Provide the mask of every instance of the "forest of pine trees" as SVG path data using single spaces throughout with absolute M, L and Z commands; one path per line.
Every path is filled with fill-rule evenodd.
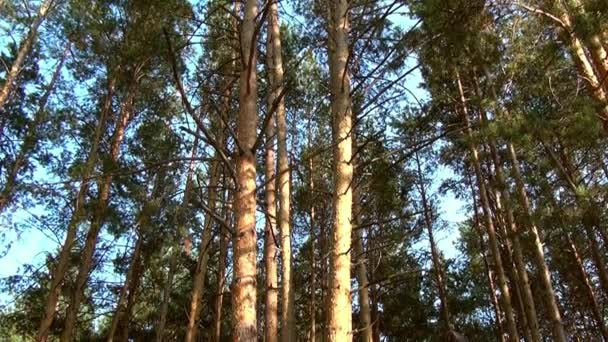
M 388 341 L 608 341 L 608 1 L 597 0 L 0 0 L 0 341 L 157 341 L 373 342 Z

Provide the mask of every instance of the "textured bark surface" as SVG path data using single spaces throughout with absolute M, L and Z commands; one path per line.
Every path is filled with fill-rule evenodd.
M 585 46 L 575 31 L 569 14 L 558 3 L 557 7 L 560 12 L 558 15 L 562 25 L 563 33 L 569 43 L 569 47 L 576 66 L 584 80 L 586 80 L 590 94 L 598 103 L 598 114 L 603 124 L 604 129 L 608 130 L 608 94 L 602 86 L 602 81 L 594 69 L 593 63 L 588 56 L 586 52 Z
M 265 144 L 265 199 L 266 205 L 264 239 L 265 290 L 265 310 L 264 314 L 265 320 L 265 342 L 278 342 L 278 280 L 277 261 L 278 251 L 276 244 L 279 235 L 276 229 L 276 217 L 277 213 L 276 192 L 276 174 L 275 155 L 274 151 L 275 145 L 275 120 L 270 119 L 265 130 L 266 139 Z M 273 47 L 276 19 L 273 15 L 273 10 L 276 10 L 276 3 L 272 2 L 270 10 L 271 12 L 268 20 L 270 33 L 268 35 L 266 61 L 270 88 L 274 91 L 269 92 L 267 102 L 268 108 L 272 108 L 276 97 L 275 89 L 277 85 L 274 71 L 276 68 L 274 55 L 276 52 Z
M 531 208 L 528 196 L 523 179 L 519 162 L 514 146 L 511 142 L 507 142 L 507 153 L 511 166 L 511 173 L 515 179 L 519 201 L 525 215 L 527 226 L 527 230 L 531 235 L 533 239 L 533 246 L 532 250 L 533 258 L 541 284 L 541 288 L 547 313 L 552 323 L 552 331 L 554 340 L 558 342 L 566 342 L 566 337 L 563 324 L 554 289 L 552 285 L 550 272 L 546 262 L 542 243 L 536 223 L 533 217 Z M 497 94 L 493 94 L 495 99 Z
M 257 338 L 257 328 L 256 305 L 257 301 L 256 268 L 257 242 L 255 221 L 256 209 L 256 162 L 253 149 L 255 143 L 258 113 L 257 102 L 257 59 L 255 45 L 255 30 L 258 8 L 256 0 L 247 0 L 244 7 L 244 16 L 240 31 L 242 66 L 239 83 L 239 111 L 237 121 L 237 136 L 239 145 L 242 150 L 238 151 L 236 156 L 237 174 L 237 190 L 235 196 L 235 203 L 236 235 L 233 242 L 234 278 L 232 294 L 234 315 L 233 320 L 233 341 L 254 342 Z
M 70 300 L 66 315 L 66 321 L 64 329 L 61 335 L 61 341 L 64 342 L 72 341 L 75 327 L 77 323 L 77 316 L 83 299 L 86 286 L 93 263 L 93 258 L 96 247 L 97 239 L 103 224 L 110 195 L 110 189 L 114 175 L 111 172 L 104 175 L 99 182 L 98 197 L 89 229 L 86 235 L 84 247 L 80 255 L 80 263 L 76 280 L 76 286 Z M 127 126 L 130 121 L 132 116 L 133 104 L 136 93 L 134 83 L 121 104 L 120 109 L 120 116 L 116 123 L 110 150 L 110 161 L 114 165 L 118 162 L 120 149 L 125 133 Z
M 282 279 L 281 290 L 281 301 L 282 305 L 281 316 L 282 325 L 281 330 L 281 342 L 295 341 L 295 313 L 292 268 L 291 216 L 291 193 L 289 163 L 287 151 L 287 130 L 286 115 L 283 97 L 283 76 L 284 72 L 282 58 L 282 51 L 280 27 L 278 12 L 278 5 L 276 0 L 272 0 L 269 5 L 268 22 L 269 31 L 268 44 L 268 61 L 271 93 L 269 97 L 268 108 L 273 108 L 276 100 L 277 148 L 277 154 L 278 164 L 276 184 L 279 198 L 278 213 L 278 222 L 281 244 Z
M 329 310 L 327 320 L 328 340 L 334 342 L 350 341 L 352 337 L 352 329 L 350 283 L 352 219 L 352 208 L 353 198 L 352 194 L 353 166 L 351 162 L 352 156 L 352 113 L 350 91 L 350 76 L 348 70 L 349 49 L 348 40 L 349 27 L 348 12 L 349 3 L 345 0 L 338 0 L 330 3 L 329 34 L 328 48 L 330 77 L 331 105 L 333 138 L 333 157 L 334 179 L 333 202 L 334 220 L 332 225 L 329 282 Z
M 91 141 L 91 145 L 85 166 L 81 175 L 81 182 L 75 200 L 73 213 L 68 224 L 66 236 L 60 250 L 58 258 L 52 271 L 51 282 L 49 293 L 46 299 L 44 316 L 40 323 L 37 337 L 37 341 L 47 341 L 49 330 L 54 319 L 56 307 L 62 288 L 63 282 L 69 263 L 70 253 L 76 238 L 78 225 L 83 219 L 85 214 L 84 207 L 90 184 L 91 177 L 98 159 L 98 149 L 104 132 L 106 127 L 106 122 L 110 114 L 112 101 L 115 90 L 115 80 L 111 77 L 108 82 L 108 91 L 103 100 L 100 112 L 100 116 Z

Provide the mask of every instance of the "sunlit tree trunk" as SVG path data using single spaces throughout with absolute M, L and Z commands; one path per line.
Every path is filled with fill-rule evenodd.
M 471 161 L 474 167 L 486 228 L 488 234 L 490 247 L 496 270 L 498 281 L 502 296 L 501 295 L 511 342 L 519 341 L 519 336 L 513 313 L 513 309 L 511 301 L 511 294 L 507 282 L 501 257 L 499 244 L 497 238 L 489 202 L 486 190 L 486 186 L 481 168 L 478 154 L 478 150 L 475 144 L 470 144 Z M 464 93 L 459 75 L 457 74 L 457 83 L 460 100 L 461 111 L 465 122 L 466 128 L 465 134 L 470 138 L 472 137 L 472 129 L 469 120 L 469 116 Z
M 598 103 L 598 114 L 603 125 L 604 129 L 608 130 L 608 94 L 602 86 L 602 81 L 595 72 L 593 62 L 586 54 L 585 46 L 578 35 L 575 31 L 570 17 L 566 10 L 557 2 L 557 9 L 562 13 L 557 13 L 563 27 L 561 27 L 563 36 L 567 39 L 572 56 L 579 72 L 588 85 L 590 94 Z
M 40 323 L 37 336 L 37 341 L 42 342 L 47 340 L 50 327 L 54 319 L 56 307 L 62 288 L 64 278 L 69 265 L 70 254 L 76 239 L 78 224 L 85 218 L 85 203 L 90 184 L 91 177 L 98 159 L 99 145 L 106 127 L 106 122 L 110 114 L 112 102 L 115 90 L 115 81 L 113 77 L 108 80 L 108 91 L 102 102 L 99 119 L 91 140 L 91 145 L 86 162 L 81 175 L 81 182 L 75 200 L 73 213 L 68 224 L 66 236 L 60 250 L 58 258 L 51 272 L 51 283 L 48 295 L 46 299 L 44 316 Z
M 608 56 L 605 44 L 607 44 L 608 40 L 602 41 L 601 32 L 590 32 L 586 35 L 585 40 L 586 46 L 592 61 L 595 68 L 597 78 L 606 93 L 608 91 Z M 568 3 L 567 13 L 571 18 L 573 14 L 576 18 L 576 14 L 585 15 L 589 13 L 584 13 L 584 4 L 582 4 L 580 0 L 570 0 Z M 579 13 L 571 13 L 574 11 Z
M 101 177 L 98 188 L 98 196 L 89 229 L 86 235 L 84 248 L 81 253 L 81 259 L 76 280 L 76 285 L 68 306 L 64 330 L 61 335 L 61 342 L 67 342 L 72 341 L 75 327 L 77 323 L 77 317 L 84 295 L 85 288 L 87 283 L 92 266 L 94 253 L 96 248 L 97 238 L 105 220 L 107 207 L 110 195 L 110 189 L 113 178 L 113 173 L 109 172 Z M 136 81 L 134 80 L 120 107 L 120 116 L 117 121 L 112 140 L 109 157 L 112 165 L 116 165 L 119 159 L 120 147 L 124 137 L 127 126 L 131 119 L 136 91 Z
M 348 33 L 349 35 L 348 0 L 338 0 L 328 3 L 330 9 L 328 45 L 333 141 L 334 146 L 333 151 L 334 184 L 333 197 L 333 222 L 331 238 L 331 243 L 329 285 L 329 302 L 327 322 L 328 338 L 329 342 L 343 342 L 352 340 L 352 330 L 350 284 L 352 219 L 353 196 L 352 191 L 353 172 L 352 157 L 352 114 L 350 90 L 350 75 L 348 70 L 349 50 Z
M 7 71 L 5 82 L 3 86 L 0 90 L 0 108 L 4 107 L 15 86 L 16 79 L 21 71 L 24 63 L 30 52 L 34 43 L 36 40 L 40 26 L 46 18 L 55 0 L 46 0 L 41 3 L 37 16 L 32 23 L 27 34 L 21 43 L 16 57 L 13 63 Z
M 275 120 L 270 119 L 266 128 L 265 165 L 265 202 L 266 200 L 265 227 L 264 261 L 265 267 L 265 289 L 266 293 L 265 304 L 265 342 L 278 342 L 278 288 L 277 257 L 278 251 L 276 245 L 278 234 L 276 230 L 276 217 L 277 213 L 276 192 L 276 174 L 275 155 L 274 151 L 275 145 Z M 268 36 L 266 62 L 268 71 L 269 84 L 271 88 L 268 97 L 268 103 L 267 108 L 272 108 L 276 98 L 276 93 L 274 90 L 276 86 L 274 69 L 276 68 L 274 55 L 276 52 L 273 46 L 275 19 L 272 12 L 276 10 L 276 3 L 272 3 L 270 8 L 271 14 L 269 17 L 269 29 L 271 33 Z
M 520 232 L 517 226 L 511 205 L 511 200 L 504 174 L 502 162 L 494 138 L 489 138 L 488 144 L 490 148 L 490 152 L 494 167 L 494 171 L 500 194 L 504 200 L 503 204 L 504 208 L 506 234 L 504 238 L 508 238 L 512 244 L 513 257 L 519 280 L 517 284 L 521 289 L 520 293 L 522 297 L 523 307 L 525 314 L 528 328 L 530 332 L 530 337 L 533 342 L 540 342 L 541 340 L 537 315 L 532 292 L 519 236 Z M 480 117 L 482 122 L 487 122 L 486 112 L 482 109 Z
M 283 79 L 284 69 L 283 71 L 281 37 L 278 13 L 278 5 L 276 0 L 271 0 L 269 4 L 269 12 L 268 16 L 269 32 L 268 50 L 270 54 L 269 68 L 271 83 L 270 82 L 272 103 L 269 101 L 269 108 L 273 108 L 274 102 L 277 101 L 276 108 L 277 140 L 278 140 L 277 153 L 278 163 L 277 186 L 279 197 L 278 223 L 281 241 L 282 280 L 281 291 L 282 314 L 281 341 L 286 342 L 295 341 L 295 312 L 292 270 L 291 221 L 291 209 L 290 198 L 291 194 L 289 164 L 287 152 L 287 127 L 283 94 L 284 90 Z
M 552 323 L 553 339 L 558 342 L 564 342 L 567 340 L 563 324 L 554 289 L 552 285 L 550 272 L 545 259 L 543 245 L 540 236 L 532 211 L 521 173 L 520 168 L 519 161 L 513 144 L 509 142 L 507 145 L 507 150 L 511 165 L 511 170 L 516 182 L 517 189 L 519 200 L 524 212 L 528 226 L 528 232 L 532 235 L 533 241 L 533 246 L 532 251 L 535 264 L 540 281 L 547 313 Z
M 241 25 L 240 36 L 242 63 L 239 86 L 239 110 L 237 122 L 237 133 L 239 149 L 236 156 L 237 174 L 237 190 L 235 196 L 235 208 L 236 230 L 233 245 L 234 280 L 232 293 L 234 314 L 233 321 L 233 337 L 234 341 L 244 342 L 255 341 L 257 337 L 256 303 L 257 299 L 256 270 L 257 241 L 256 232 L 256 193 L 256 162 L 253 149 L 255 143 L 258 111 L 257 104 L 257 54 L 255 44 L 255 31 L 258 8 L 256 0 L 246 0 L 244 8 L 244 17 Z

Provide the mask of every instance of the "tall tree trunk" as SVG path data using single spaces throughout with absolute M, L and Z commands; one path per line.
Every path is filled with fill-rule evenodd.
M 486 248 L 483 235 L 480 224 L 480 220 L 478 210 L 479 207 L 477 202 L 476 193 L 469 171 L 466 172 L 468 186 L 470 186 L 473 205 L 474 227 L 478 235 L 480 252 L 484 265 L 486 277 L 487 277 L 489 293 L 496 321 L 496 327 L 497 341 L 504 342 L 505 340 L 504 330 L 502 316 L 498 299 L 496 295 L 496 289 L 492 272 L 486 253 L 487 248 Z
M 118 341 L 123 342 L 129 342 L 129 327 L 132 313 L 135 305 L 137 301 L 137 295 L 142 276 L 142 272 L 144 267 L 144 263 L 148 260 L 149 255 L 146 252 L 146 255 L 140 255 L 139 262 L 134 265 L 135 268 L 133 272 L 132 280 L 127 298 L 127 303 L 121 318 L 118 323 Z
M 275 120 L 270 119 L 266 128 L 265 159 L 265 197 L 266 203 L 264 259 L 266 275 L 265 282 L 266 291 L 265 314 L 265 342 L 278 342 L 278 289 L 277 256 L 278 252 L 275 239 L 278 235 L 276 229 L 276 217 L 277 213 L 276 192 L 276 170 L 274 150 L 275 144 Z M 276 99 L 276 94 L 274 90 L 276 86 L 274 69 L 276 68 L 274 54 L 276 52 L 273 46 L 275 21 L 276 17 L 273 18 L 273 7 L 276 12 L 276 4 L 273 0 L 270 10 L 269 23 L 270 34 L 268 34 L 267 51 L 266 62 L 268 71 L 269 83 L 271 90 L 268 95 L 267 107 L 270 112 Z
M 109 334 L 108 332 L 107 342 L 111 342 L 114 341 L 114 337 L 118 328 L 119 324 L 123 319 L 123 317 L 126 313 L 125 305 L 128 298 L 127 297 L 129 293 L 134 291 L 133 284 L 136 276 L 137 266 L 140 260 L 141 251 L 144 239 L 141 233 L 139 231 L 133 254 L 132 255 L 123 287 L 121 289 L 118 300 L 116 310 L 113 316 Z
M 317 224 L 315 213 L 315 185 L 314 176 L 315 172 L 314 161 L 314 157 L 309 157 L 309 195 L 311 193 L 309 214 L 310 218 L 310 230 L 309 237 L 311 245 L 310 250 L 311 276 L 310 287 L 311 285 L 310 310 L 310 335 L 309 342 L 315 342 L 317 333 L 317 324 L 316 317 L 317 313 L 316 302 L 316 263 L 315 252 L 316 246 L 315 242 L 316 238 L 315 233 L 315 228 Z M 313 137 L 312 130 L 313 119 L 312 112 L 309 112 L 308 125 L 308 132 L 307 136 L 308 140 L 307 145 L 308 149 L 311 150 Z
M 320 318 L 319 322 L 320 324 L 320 332 L 319 336 L 322 342 L 325 342 L 328 334 L 327 330 L 329 299 L 328 293 L 329 285 L 329 269 L 328 265 L 329 251 L 329 235 L 326 226 L 327 220 L 324 211 L 320 211 L 319 218 L 319 242 L 320 256 L 319 260 L 320 274 L 320 295 L 319 302 L 321 303 Z
M 535 219 L 534 219 L 524 182 L 520 171 L 520 167 L 516 152 L 513 144 L 509 142 L 507 145 L 507 150 L 511 163 L 511 170 L 516 182 L 519 200 L 524 212 L 528 226 L 528 232 L 532 235 L 533 241 L 533 246 L 532 250 L 535 264 L 541 284 L 541 287 L 548 316 L 552 323 L 552 327 L 553 339 L 557 342 L 565 342 L 567 341 L 561 316 L 554 289 L 552 285 L 550 272 L 546 262 L 542 243 Z
M 501 311 L 497 296 L 496 295 L 496 289 L 492 272 L 486 253 L 487 248 L 486 248 L 482 231 L 480 226 L 480 222 L 478 210 L 478 206 L 474 186 L 469 173 L 467 171 L 467 177 L 469 185 L 471 189 L 471 194 L 473 201 L 474 227 L 478 234 L 480 253 L 485 267 L 488 284 L 489 293 L 496 321 L 496 330 L 498 339 L 496 340 L 503 342 L 505 341 L 504 330 Z
M 236 157 L 237 173 L 237 189 L 235 197 L 235 205 L 236 233 L 233 244 L 234 279 L 232 295 L 234 316 L 233 320 L 234 326 L 233 337 L 236 342 L 257 340 L 257 329 L 256 308 L 257 292 L 256 279 L 257 273 L 256 268 L 257 242 L 255 221 L 256 209 L 256 161 L 253 149 L 255 144 L 258 112 L 257 103 L 257 54 L 255 46 L 256 40 L 255 31 L 258 8 L 256 0 L 247 0 L 244 9 L 244 17 L 241 25 L 240 34 L 242 65 L 239 86 L 239 111 L 237 123 L 237 133 L 239 150 Z
M 498 187 L 504 200 L 504 212 L 506 219 L 506 233 L 505 238 L 510 240 L 512 243 L 513 256 L 518 275 L 519 281 L 516 285 L 520 286 L 524 311 L 532 342 L 540 342 L 541 340 L 537 315 L 532 292 L 519 236 L 520 232 L 516 224 L 515 219 L 511 205 L 511 200 L 504 174 L 503 167 L 496 144 L 496 142 L 493 138 L 489 138 L 490 153 L 494 164 L 494 170 Z M 486 112 L 483 109 L 480 116 L 482 122 L 487 122 Z
M 424 215 L 424 220 L 429 238 L 429 241 L 436 285 L 439 293 L 441 309 L 440 307 L 441 318 L 443 322 L 443 327 L 445 334 L 451 330 L 452 330 L 447 299 L 447 292 L 445 287 L 443 266 L 441 260 L 440 252 L 438 251 L 434 237 L 433 226 L 432 213 L 426 196 L 425 181 L 420 162 L 418 152 L 415 152 L 415 160 L 417 168 L 417 174 L 419 186 L 419 191 L 422 203 Z
M 604 340 L 608 340 L 608 330 L 605 324 L 601 314 L 600 309 L 587 273 L 584 268 L 582 260 L 574 242 L 569 234 L 567 234 L 567 243 L 574 260 L 577 267 L 577 272 L 582 282 L 585 289 L 586 296 L 587 296 L 592 314 L 596 322 L 596 326 L 600 331 L 604 339 Z
M 93 258 L 99 233 L 105 220 L 106 212 L 110 194 L 110 189 L 113 179 L 113 175 L 109 169 L 104 176 L 100 180 L 97 200 L 90 226 L 85 239 L 85 244 L 81 254 L 81 259 L 76 280 L 76 286 L 70 300 L 66 315 L 65 326 L 61 336 L 61 342 L 67 342 L 72 341 L 75 327 L 77 323 L 77 317 L 84 294 L 85 289 L 93 263 Z M 120 116 L 116 124 L 110 150 L 110 159 L 112 166 L 117 164 L 119 157 L 120 147 L 124 137 L 125 131 L 133 113 L 133 104 L 136 93 L 136 82 L 134 81 L 121 105 L 120 112 Z
M 471 159 L 475 171 L 487 233 L 488 233 L 490 248 L 496 269 L 498 281 L 502 296 L 501 295 L 511 342 L 519 341 L 519 336 L 513 313 L 513 309 L 511 301 L 511 294 L 508 287 L 497 238 L 488 198 L 484 179 L 480 164 L 477 147 L 475 144 L 470 144 L 469 149 L 470 149 Z M 464 93 L 460 77 L 457 72 L 456 77 L 462 114 L 465 122 L 466 130 L 465 132 L 469 139 L 473 137 L 472 129 L 469 120 L 469 116 Z
M 493 205 L 492 209 L 496 218 L 496 225 L 498 229 L 499 237 L 503 237 L 501 245 L 502 258 L 504 262 L 503 264 L 508 280 L 510 281 L 509 286 L 512 291 L 513 302 L 517 304 L 514 309 L 517 311 L 517 318 L 521 326 L 523 337 L 525 341 L 532 341 L 532 337 L 526 314 L 525 315 L 524 300 L 522 294 L 522 283 L 520 279 L 519 274 L 514 266 L 513 247 L 507 231 L 505 218 L 500 192 L 494 183 L 493 193 L 488 193 L 489 198 L 493 200 Z M 487 169 L 491 169 L 490 164 Z
M 317 326 L 316 317 L 316 278 L 315 255 L 315 239 L 316 239 L 314 230 L 315 224 L 315 211 L 314 204 L 311 203 L 310 214 L 310 234 L 311 248 L 310 246 L 311 277 L 310 284 L 311 288 L 310 307 L 310 342 L 315 342 L 316 338 L 316 324 Z M 312 174 L 311 172 L 310 186 L 311 194 L 314 190 L 314 182 L 312 178 Z M 310 166 L 312 171 L 312 158 Z
M 608 130 L 608 94 L 602 86 L 602 81 L 595 72 L 593 63 L 588 57 L 585 50 L 585 46 L 574 29 L 571 18 L 565 9 L 556 1 L 557 9 L 561 12 L 558 14 L 563 30 L 562 34 L 569 43 L 569 47 L 576 66 L 580 74 L 587 82 L 590 94 L 598 103 L 598 114 L 605 130 Z
M 214 322 L 212 327 L 211 340 L 213 342 L 220 342 L 221 336 L 221 331 L 222 311 L 226 280 L 226 273 L 227 253 L 230 236 L 230 232 L 225 230 L 220 224 L 219 245 L 219 257 L 217 279 L 217 294 L 215 299 L 214 316 Z M 232 196 L 226 191 L 224 191 L 223 201 L 224 203 L 222 217 L 227 218 L 232 211 L 232 206 L 230 202 Z
M 177 265 L 178 259 L 179 254 L 177 245 L 174 240 L 174 243 L 171 249 L 170 254 L 169 266 L 165 283 L 163 288 L 162 297 L 161 307 L 160 308 L 159 321 L 158 325 L 156 329 L 156 333 L 155 340 L 158 342 L 162 342 L 164 338 L 164 334 L 167 318 L 168 312 L 168 308 L 170 300 L 172 289 L 174 276 L 177 269 Z
M 328 21 L 328 50 L 330 77 L 331 105 L 333 140 L 333 161 L 334 175 L 333 208 L 334 212 L 331 239 L 331 256 L 329 280 L 329 310 L 327 320 L 328 338 L 329 342 L 343 342 L 352 340 L 352 333 L 350 285 L 350 278 L 351 258 L 350 253 L 352 229 L 352 209 L 353 201 L 352 186 L 353 176 L 352 153 L 352 112 L 350 90 L 350 74 L 348 70 L 348 63 L 350 51 L 348 42 L 349 26 L 348 10 L 349 4 L 347 0 L 337 0 L 329 3 L 330 17 Z
M 149 209 L 151 205 L 158 202 L 163 190 L 163 184 L 166 174 L 164 170 L 160 170 L 157 174 L 151 194 L 140 210 L 136 227 L 137 240 L 133 250 L 124 283 L 120 291 L 115 312 L 112 319 L 107 339 L 108 342 L 112 342 L 120 327 L 122 328 L 120 332 L 123 336 L 126 329 L 128 335 L 128 323 L 130 312 L 130 305 L 139 284 L 141 269 L 142 250 L 145 246 L 145 233 L 149 226 L 153 214 Z M 118 341 L 126 341 L 128 337 L 119 336 Z
M 44 93 L 39 102 L 37 110 L 32 121 L 27 124 L 27 132 L 21 144 L 17 155 L 11 166 L 10 170 L 4 183 L 3 189 L 0 193 L 0 214 L 12 201 L 19 173 L 23 168 L 29 155 L 36 147 L 38 143 L 38 133 L 40 126 L 44 121 L 46 117 L 46 106 L 51 95 L 59 78 L 65 61 L 70 50 L 70 44 L 68 43 L 59 61 L 56 66 L 50 81 Z
M 358 329 L 362 342 L 372 342 L 372 327 L 370 303 L 369 292 L 369 282 L 366 263 L 367 259 L 363 238 L 364 238 L 364 229 L 362 226 L 362 218 L 360 190 L 360 184 L 354 181 L 352 186 L 353 190 L 352 219 L 355 224 L 354 237 L 352 242 L 354 250 L 354 259 L 357 279 L 359 287 L 358 292 L 359 298 L 359 318 L 361 327 Z M 359 169 L 357 171 L 358 159 L 355 155 L 353 158 L 353 175 L 355 180 L 360 179 Z M 356 127 L 354 127 L 351 135 L 353 144 L 353 150 L 357 151 L 357 138 Z M 356 117 L 355 113 L 352 117 Z
M 199 139 L 199 135 L 197 134 L 194 139 L 185 185 L 182 201 L 177 217 L 177 227 L 175 231 L 175 238 L 170 253 L 169 267 L 165 284 L 164 285 L 162 296 L 162 300 L 159 312 L 159 320 L 156 329 L 156 336 L 155 338 L 157 342 L 163 342 L 164 332 L 166 324 L 168 309 L 173 283 L 173 279 L 177 266 L 177 261 L 179 254 L 179 249 L 177 245 L 180 237 L 184 228 L 183 216 L 189 205 L 192 189 L 192 182 L 196 166 L 195 158 L 198 152 Z
M 208 202 L 207 207 L 210 212 L 206 213 L 205 217 L 202 237 L 197 264 L 194 275 L 193 286 L 187 323 L 185 341 L 190 342 L 195 341 L 198 330 L 198 319 L 202 308 L 201 304 L 205 283 L 205 279 L 209 257 L 209 251 L 212 239 L 212 225 L 213 219 L 210 213 L 215 210 L 217 202 L 217 187 L 219 179 L 219 157 L 217 156 L 212 159 L 209 169 L 210 175 L 208 190 Z M 221 136 L 218 140 L 222 141 Z
M 30 52 L 37 37 L 39 28 L 48 15 L 50 9 L 53 4 L 54 0 L 45 0 L 40 5 L 37 17 L 33 21 L 25 38 L 21 43 L 16 57 L 13 63 L 7 73 L 5 82 L 3 86 L 0 90 L 0 108 L 4 107 L 15 86 L 16 79 L 21 71 L 24 63 Z M 0 135 L 2 135 L 1 130 Z
M 91 145 L 87 159 L 81 175 L 81 181 L 75 201 L 73 213 L 68 224 L 66 236 L 60 250 L 58 259 L 51 273 L 51 283 L 48 295 L 46 299 L 44 314 L 39 326 L 37 337 L 37 342 L 43 342 L 47 341 L 49 330 L 54 319 L 56 307 L 62 288 L 63 281 L 69 265 L 70 254 L 76 239 L 78 226 L 86 214 L 85 209 L 85 203 L 90 184 L 91 177 L 98 159 L 99 145 L 106 127 L 106 123 L 111 111 L 112 100 L 114 96 L 115 88 L 115 81 L 112 76 L 108 81 L 108 91 L 103 100 L 100 112 L 100 116 L 91 141 Z
M 355 237 L 353 241 L 356 264 L 356 274 L 359 287 L 358 291 L 359 297 L 359 304 L 360 310 L 359 315 L 361 327 L 361 333 L 360 338 L 362 342 L 372 342 L 372 327 L 369 292 L 369 283 L 366 264 L 366 255 L 363 240 L 363 229 L 361 226 L 361 214 L 359 202 L 358 189 L 355 189 L 353 193 L 353 211 L 354 221 L 357 226 L 355 229 Z
M 596 267 L 598 273 L 600 284 L 605 296 L 608 296 L 608 275 L 605 262 L 604 261 L 604 256 L 599 247 L 596 236 L 594 227 L 592 225 L 586 224 L 584 229 L 587 236 L 588 241 L 592 259 Z
M 603 87 L 605 92 L 608 92 L 608 68 L 608 56 L 605 45 L 606 41 L 602 43 L 601 32 L 591 32 L 586 35 L 585 40 L 586 46 L 596 71 L 596 75 L 601 87 Z M 572 0 L 566 3 L 567 8 L 565 10 L 570 17 L 572 17 L 572 12 L 575 11 L 574 16 L 581 15 L 586 15 L 584 7 L 580 0 Z
M 268 51 L 270 51 L 269 61 L 271 95 L 272 100 L 269 104 L 269 108 L 273 107 L 274 102 L 277 101 L 276 114 L 278 145 L 277 151 L 278 167 L 277 188 L 279 192 L 279 199 L 278 222 L 281 239 L 282 283 L 281 290 L 282 316 L 281 341 L 286 342 L 295 341 L 295 312 L 292 270 L 291 221 L 291 208 L 290 199 L 291 195 L 289 165 L 287 150 L 287 127 L 285 109 L 283 97 L 284 88 L 283 81 L 283 74 L 282 49 L 277 0 L 271 0 L 269 4 L 269 32 Z
M 572 164 L 567 155 L 563 154 L 560 159 L 549 145 L 543 142 L 541 142 L 557 170 L 570 189 L 580 207 L 585 211 L 581 218 L 581 223 L 586 233 L 590 243 L 591 256 L 597 270 L 603 292 L 608 296 L 608 274 L 603 257 L 596 240 L 595 231 L 598 227 L 599 218 L 597 206 L 593 199 L 580 193 L 588 194 L 586 185 L 581 181 L 581 177 Z M 580 192 L 581 188 L 585 191 Z

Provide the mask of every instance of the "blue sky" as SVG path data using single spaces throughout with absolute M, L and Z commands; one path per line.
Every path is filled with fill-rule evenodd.
M 4 213 L 0 221 L 4 235 L 0 241 L 1 247 L 0 251 L 6 252 L 5 256 L 0 259 L 0 277 L 5 277 L 19 273 L 20 267 L 24 264 L 40 265 L 44 260 L 46 253 L 56 251 L 58 246 L 56 241 L 47 236 L 45 232 L 35 229 L 26 229 L 22 235 L 18 235 L 16 228 L 8 226 L 7 216 L 12 216 L 14 221 L 23 223 L 44 212 L 44 208 L 36 207 L 30 211 L 20 210 Z M 453 244 L 459 237 L 457 225 L 465 219 L 464 203 L 456 198 L 450 193 L 438 196 L 441 217 L 451 228 L 438 231 L 437 238 L 439 247 L 448 258 L 456 257 L 457 252 Z M 422 80 L 419 73 L 415 72 L 405 81 L 405 85 L 417 96 L 422 99 L 427 97 L 426 93 L 419 86 Z M 431 192 L 435 192 L 443 180 L 453 177 L 453 171 L 443 166 L 439 166 L 435 172 Z M 406 29 L 412 25 L 412 21 L 402 15 L 393 15 L 390 19 L 396 24 Z M 53 64 L 47 62 L 40 67 L 47 72 L 47 79 L 53 68 Z M 0 38 L 0 49 L 6 50 L 7 43 L 6 34 Z M 422 250 L 428 250 L 428 242 L 425 240 L 420 242 L 416 247 Z M 4 304 L 11 299 L 4 294 L 0 294 L 0 304 Z M 48 181 L 49 174 L 39 173 L 37 177 Z M 283 9 L 289 10 L 289 6 L 284 6 Z M 6 27 L 1 25 L 1 29 Z

